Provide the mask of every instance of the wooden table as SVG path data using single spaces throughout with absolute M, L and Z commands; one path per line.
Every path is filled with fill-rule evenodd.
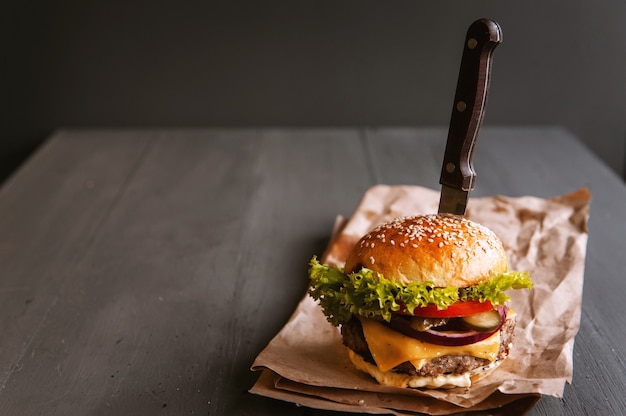
M 286 321 L 307 289 L 307 260 L 324 249 L 336 214 L 350 215 L 365 190 L 376 183 L 420 185 L 437 189 L 447 129 L 265 129 L 125 130 L 70 130 L 57 132 L 0 190 L 0 415 L 90 415 L 277 414 L 310 415 L 329 414 L 247 393 L 259 374 L 248 371 L 253 360 Z M 474 158 L 478 176 L 475 196 L 496 194 L 550 197 L 588 186 L 592 200 L 581 328 L 574 349 L 574 378 L 562 398 L 543 397 L 531 415 L 619 415 L 626 413 L 626 330 L 624 312 L 626 289 L 626 185 L 569 133 L 558 128 L 483 128 Z

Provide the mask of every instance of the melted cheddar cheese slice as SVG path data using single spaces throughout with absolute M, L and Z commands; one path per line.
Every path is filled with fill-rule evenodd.
M 500 331 L 486 339 L 473 344 L 460 346 L 445 346 L 428 343 L 406 336 L 389 328 L 376 320 L 365 318 L 360 318 L 364 335 L 371 353 L 380 371 L 385 372 L 408 360 L 418 369 L 429 360 L 443 355 L 468 355 L 493 361 L 496 359 L 500 344 Z

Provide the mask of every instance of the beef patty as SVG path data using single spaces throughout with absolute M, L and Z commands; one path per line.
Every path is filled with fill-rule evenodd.
M 430 376 L 432 377 L 444 374 L 460 374 L 489 364 L 488 360 L 467 355 L 447 355 L 435 358 L 429 361 L 418 370 L 409 362 L 401 363 L 390 371 L 421 377 Z M 363 357 L 365 361 L 375 365 L 376 364 L 370 352 L 364 336 L 360 320 L 353 316 L 350 321 L 340 327 L 344 345 Z M 509 353 L 509 348 L 514 338 L 515 318 L 506 320 L 501 329 L 501 338 L 500 347 L 498 352 L 497 359 L 501 360 L 507 357 Z

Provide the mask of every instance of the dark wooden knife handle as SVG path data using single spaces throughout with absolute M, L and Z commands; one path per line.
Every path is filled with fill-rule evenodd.
M 466 35 L 450 124 L 440 179 L 441 184 L 468 191 L 474 188 L 476 174 L 473 167 L 473 151 L 484 116 L 491 74 L 492 56 L 494 49 L 502 40 L 502 33 L 500 27 L 496 22 L 486 19 L 480 19 L 471 24 Z

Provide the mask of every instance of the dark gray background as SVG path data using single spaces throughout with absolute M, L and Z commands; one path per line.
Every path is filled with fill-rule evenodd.
M 480 16 L 496 19 L 503 28 L 504 42 L 496 51 L 486 125 L 515 124 L 562 125 L 576 135 L 618 174 L 624 176 L 626 128 L 626 24 L 626 1 L 616 0 L 563 2 L 554 0 L 515 2 L 475 0 L 455 1 L 286 1 L 19 1 L 3 1 L 1 39 L 3 55 L 0 77 L 1 94 L 0 181 L 4 178 L 57 127 L 298 126 L 397 126 L 448 125 L 464 35 L 469 24 Z M 511 155 L 511 167 L 521 162 Z

